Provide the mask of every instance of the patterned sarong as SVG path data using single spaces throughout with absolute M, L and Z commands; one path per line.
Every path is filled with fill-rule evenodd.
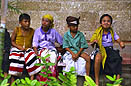
M 57 55 L 58 57 L 57 52 L 56 50 L 49 50 L 45 48 L 41 50 L 39 50 L 39 55 L 42 57 L 44 57 L 49 54 L 51 55 L 45 60 L 48 62 L 55 63 L 56 64 L 57 62 Z M 56 73 L 58 73 L 56 69 L 57 66 L 55 65 L 54 66 L 50 66 L 49 69 L 50 71 L 51 69 L 52 74 L 48 74 L 48 76 L 58 77 L 57 76 L 58 74 Z M 38 81 L 45 81 L 49 79 L 42 77 L 44 76 L 38 75 L 36 77 Z M 44 72 L 41 73 L 46 74 Z M 44 66 L 43 69 L 45 68 Z
M 66 65 L 63 69 L 64 71 L 69 72 L 71 67 L 75 67 L 75 68 L 77 75 L 83 76 L 86 75 L 86 69 L 85 64 L 86 66 L 86 61 L 81 57 L 79 57 L 77 61 L 73 61 L 72 59 L 72 55 L 67 51 L 63 56 L 63 61 Z
M 36 63 L 41 63 L 41 60 L 37 59 L 37 58 L 33 50 L 33 49 L 30 48 L 25 51 L 22 51 L 16 48 L 12 48 L 10 54 L 9 59 L 11 63 L 10 62 L 9 73 L 10 75 L 21 76 L 24 68 L 24 64 L 26 68 L 28 73 L 30 76 L 35 74 L 41 71 L 42 67 L 38 66 L 35 66 Z

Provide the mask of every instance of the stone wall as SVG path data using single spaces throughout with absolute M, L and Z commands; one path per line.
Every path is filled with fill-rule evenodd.
M 122 40 L 127 41 L 131 41 L 131 0 L 18 0 L 18 2 L 13 4 L 16 6 L 21 9 L 23 13 L 28 13 L 31 17 L 31 27 L 33 27 L 35 29 L 41 26 L 41 18 L 44 14 L 48 14 L 48 13 L 54 16 L 54 20 L 55 28 L 59 31 L 62 36 L 66 32 L 68 28 L 66 28 L 66 22 L 65 20 L 68 15 L 79 17 L 80 15 L 80 24 L 79 28 L 85 35 L 87 40 L 89 40 L 91 37 L 94 31 L 99 25 L 99 19 L 102 14 L 106 13 L 110 14 L 113 18 L 113 23 L 112 25 L 115 31 L 118 33 Z M 17 14 L 14 12 L 8 11 L 7 22 L 7 27 L 10 32 L 11 33 L 14 28 L 18 25 L 18 18 L 19 14 Z M 13 1 L 15 0 L 8 0 L 9 2 Z
M 50 14 L 54 16 L 54 24 L 55 24 L 54 28 L 58 31 L 59 31 L 62 36 L 68 29 L 65 21 L 67 16 L 74 16 L 79 17 L 80 15 L 80 24 L 79 28 L 85 35 L 87 40 L 89 40 L 91 37 L 95 29 L 100 25 L 99 23 L 99 19 L 102 14 L 106 13 L 110 14 L 113 18 L 113 23 L 112 25 L 114 29 L 119 35 L 123 41 L 126 41 L 126 48 L 123 50 L 122 51 L 118 45 L 115 45 L 116 48 L 120 49 L 120 53 L 123 58 L 123 72 L 122 77 L 124 78 L 124 82 L 123 86 L 129 86 L 131 83 L 131 73 L 130 75 L 131 69 L 131 52 L 130 54 L 131 48 L 131 0 L 18 0 L 18 2 L 14 2 L 13 5 L 19 8 L 20 8 L 23 13 L 28 13 L 31 17 L 31 27 L 33 27 L 35 29 L 41 26 L 41 17 L 46 14 Z M 19 25 L 18 20 L 19 14 L 16 14 L 16 13 L 9 10 L 8 9 L 7 23 L 6 25 L 9 32 L 12 33 L 13 29 L 17 26 Z M 88 51 L 89 55 L 93 49 L 89 46 Z M 10 4 L 11 2 L 12 1 L 17 1 L 15 0 L 8 0 L 9 2 Z M 1 10 L 0 13 L 1 15 Z

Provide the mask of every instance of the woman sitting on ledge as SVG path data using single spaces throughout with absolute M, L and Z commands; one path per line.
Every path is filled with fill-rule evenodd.
M 122 42 L 116 32 L 112 29 L 111 25 L 113 21 L 111 16 L 107 14 L 105 14 L 101 16 L 100 21 L 101 26 L 97 28 L 92 37 L 90 41 L 92 44 L 93 46 L 96 42 L 97 44 L 98 42 L 99 50 L 95 57 L 95 63 L 94 67 L 95 73 L 95 81 L 97 86 L 99 86 L 99 75 L 100 65 L 102 61 L 102 64 L 105 74 L 111 75 L 115 75 L 113 74 L 117 75 L 117 79 L 119 79 L 122 71 L 120 70 L 122 70 L 121 66 L 122 68 L 121 61 L 122 63 L 122 59 L 120 55 L 119 56 L 119 52 L 113 49 L 113 43 L 115 40 L 118 44 L 119 42 L 120 47 L 123 48 L 125 47 L 124 43 Z

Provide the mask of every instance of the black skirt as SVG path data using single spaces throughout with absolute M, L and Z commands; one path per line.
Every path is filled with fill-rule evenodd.
M 119 53 L 119 50 L 114 50 L 113 47 L 105 47 L 107 55 L 107 58 L 105 64 L 104 73 L 107 75 L 115 75 L 123 73 L 122 72 L 122 58 Z

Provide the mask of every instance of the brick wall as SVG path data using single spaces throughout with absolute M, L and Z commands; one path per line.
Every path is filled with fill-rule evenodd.
M 126 41 L 126 48 L 122 50 L 121 50 L 117 44 L 114 46 L 119 49 L 120 49 L 121 56 L 123 57 L 123 70 L 125 71 L 124 74 L 129 74 L 127 75 L 122 75 L 126 78 L 129 79 L 128 81 L 124 80 L 127 85 L 123 85 L 125 86 L 129 86 L 131 78 L 130 79 L 128 78 L 131 77 L 131 73 L 130 75 L 131 70 L 129 65 L 131 64 L 131 0 L 18 0 L 18 2 L 13 3 L 16 7 L 20 8 L 23 13 L 28 13 L 31 17 L 31 27 L 33 27 L 35 29 L 41 26 L 41 18 L 43 15 L 48 13 L 54 16 L 54 24 L 55 24 L 54 28 L 63 36 L 64 33 L 68 30 L 65 19 L 66 19 L 66 17 L 71 15 L 72 16 L 80 17 L 80 24 L 79 29 L 83 32 L 86 37 L 86 38 L 88 41 L 91 37 L 94 31 L 99 25 L 99 19 L 102 14 L 106 13 L 110 14 L 113 18 L 113 23 L 112 25 L 114 29 L 119 35 L 123 41 Z M 12 33 L 12 31 L 15 27 L 19 25 L 18 22 L 18 18 L 19 14 L 17 14 L 14 12 L 8 10 L 7 23 L 6 25 L 9 32 Z M 89 45 L 88 52 L 90 53 L 93 49 Z M 10 4 L 11 1 L 17 1 L 15 0 L 8 0 Z M 1 15 L 1 10 L 0 13 Z

